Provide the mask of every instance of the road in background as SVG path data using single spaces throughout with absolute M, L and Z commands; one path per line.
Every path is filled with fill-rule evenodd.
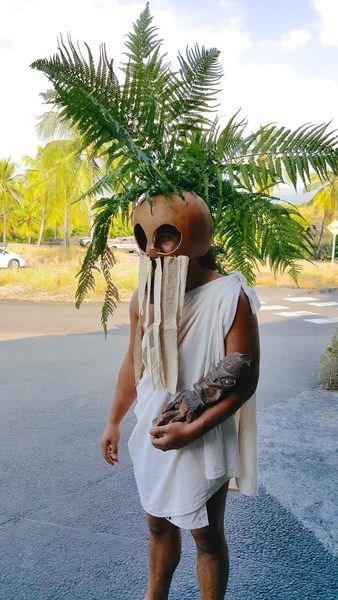
M 318 292 L 280 288 L 258 288 L 258 294 L 262 304 L 258 317 L 261 328 L 262 364 L 261 376 L 258 393 L 259 402 L 264 406 L 280 401 L 316 384 L 320 357 L 330 342 L 335 328 L 338 324 L 338 292 Z M 54 335 L 59 336 L 94 333 L 102 337 L 102 351 L 106 344 L 100 323 L 101 304 L 86 302 L 78 311 L 72 303 L 50 303 L 8 302 L 0 301 L 0 340 L 20 339 L 39 336 Z M 127 303 L 120 303 L 109 325 L 113 334 L 120 329 L 126 336 L 129 320 L 129 309 Z

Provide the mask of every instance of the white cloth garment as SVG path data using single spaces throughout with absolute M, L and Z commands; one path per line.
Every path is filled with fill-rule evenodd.
M 175 396 L 162 389 L 154 389 L 152 382 L 159 377 L 156 373 L 149 374 L 146 368 L 137 386 L 137 400 L 135 408 L 137 422 L 128 444 L 142 506 L 146 512 L 154 516 L 169 518 L 172 523 L 184 528 L 198 528 L 209 524 L 205 505 L 207 501 L 228 479 L 233 479 L 229 485 L 247 495 L 255 495 L 257 491 L 256 414 L 255 396 L 249 399 L 238 412 L 194 442 L 181 449 L 162 452 L 151 445 L 149 432 L 152 422 Z M 224 340 L 234 320 L 241 288 L 247 294 L 253 314 L 257 312 L 260 305 L 255 292 L 249 287 L 242 273 L 236 272 L 200 286 L 186 293 L 178 333 L 178 379 L 177 390 L 192 389 L 192 385 L 200 379 L 224 357 Z

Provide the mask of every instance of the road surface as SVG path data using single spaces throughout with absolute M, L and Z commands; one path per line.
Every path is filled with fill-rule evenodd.
M 127 345 L 128 327 L 128 306 L 121 305 L 105 342 L 99 323 L 99 306 L 88 303 L 77 312 L 72 305 L 0 302 L 0 360 L 1 394 L 0 416 L 2 432 L 0 443 L 1 482 L 0 527 L 0 600 L 42 599 L 97 600 L 142 599 L 146 575 L 145 525 L 125 444 L 135 422 L 132 411 L 125 419 L 119 464 L 111 468 L 102 461 L 98 449 L 98 442 L 110 402 L 118 367 Z M 336 549 L 333 522 L 337 498 L 333 485 L 336 428 L 333 404 L 338 395 L 318 390 L 314 376 L 322 352 L 330 341 L 338 316 L 338 299 L 335 293 L 319 294 L 277 289 L 260 289 L 259 294 L 263 308 L 259 316 L 262 348 L 262 373 L 259 391 L 260 469 L 261 492 L 256 500 L 238 495 L 229 495 L 225 521 L 232 565 L 228 596 L 235 600 L 313 599 L 332 600 L 336 597 L 334 556 Z M 184 538 L 183 555 L 173 583 L 171 600 L 192 600 L 198 597 L 194 568 L 194 549 L 188 534 Z

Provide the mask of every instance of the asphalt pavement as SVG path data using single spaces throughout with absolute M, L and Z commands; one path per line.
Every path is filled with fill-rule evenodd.
M 120 306 L 106 342 L 99 327 L 99 306 L 89 303 L 77 312 L 72 305 L 0 302 L 0 418 L 2 434 L 0 440 L 0 600 L 90 600 L 142 600 L 146 578 L 146 528 L 135 485 L 126 443 L 134 424 L 134 414 L 130 411 L 124 422 L 119 464 L 111 468 L 101 459 L 98 444 L 110 402 L 118 368 L 128 341 L 128 307 Z M 225 523 L 231 558 L 231 573 L 227 597 L 236 600 L 305 599 L 334 600 L 338 595 L 336 574 L 338 493 L 335 487 L 337 424 L 335 413 L 338 393 L 322 391 L 315 382 L 320 356 L 332 337 L 338 313 L 338 292 L 320 293 L 261 289 L 259 295 L 265 308 L 259 316 L 262 348 L 262 375 L 258 391 L 259 453 L 259 495 L 255 500 L 234 493 L 228 496 Z M 198 599 L 194 562 L 194 549 L 189 533 L 183 535 L 183 555 L 172 585 L 171 600 Z

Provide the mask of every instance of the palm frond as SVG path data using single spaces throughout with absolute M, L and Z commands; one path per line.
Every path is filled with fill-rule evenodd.
M 104 191 L 108 192 L 112 189 L 115 176 L 115 171 L 110 171 L 102 177 L 89 189 L 84 192 L 76 201 L 80 201 L 88 197 L 92 198 L 96 198 L 98 194 Z
M 39 118 L 36 129 L 38 136 L 42 141 L 49 141 L 54 138 L 61 139 L 74 139 L 79 136 L 70 122 L 60 118 L 60 113 L 54 110 L 46 112 Z

